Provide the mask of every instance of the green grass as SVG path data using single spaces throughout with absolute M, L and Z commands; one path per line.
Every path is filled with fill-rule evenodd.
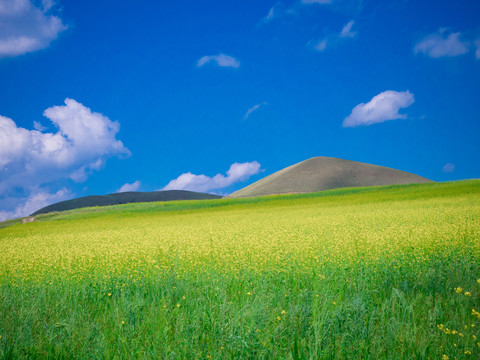
M 480 181 L 335 190 L 319 193 L 251 198 L 132 204 L 40 215 L 34 223 L 11 225 L 0 230 L 0 358 L 40 358 L 265 359 L 402 359 L 480 358 L 480 349 L 473 336 L 480 337 L 478 316 L 472 315 L 472 309 L 480 310 L 480 190 Z

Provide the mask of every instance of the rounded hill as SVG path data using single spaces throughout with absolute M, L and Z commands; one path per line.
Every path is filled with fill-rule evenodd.
M 46 213 L 70 210 L 87 207 L 107 206 L 131 203 L 144 202 L 170 201 L 181 200 L 198 200 L 217 199 L 222 198 L 222 196 L 211 194 L 195 192 L 183 190 L 167 190 L 165 191 L 143 192 L 124 192 L 105 195 L 98 195 L 88 196 L 56 203 L 45 207 L 31 214 L 33 216 Z
M 231 194 L 229 197 L 247 197 L 277 194 L 317 192 L 330 189 L 350 187 L 356 187 L 403 184 L 432 182 L 432 180 L 407 172 L 386 167 L 359 162 L 329 157 L 315 157 L 303 161 L 285 168 Z

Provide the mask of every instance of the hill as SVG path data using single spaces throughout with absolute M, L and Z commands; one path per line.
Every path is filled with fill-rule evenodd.
M 433 182 L 423 177 L 403 171 L 385 167 L 348 160 L 326 157 L 314 157 L 285 168 L 229 195 L 229 197 L 248 197 L 277 194 L 317 192 L 325 190 L 338 188 L 404 184 Z
M 116 205 L 131 203 L 182 200 L 197 200 L 218 199 L 223 197 L 217 195 L 181 190 L 168 190 L 166 191 L 142 192 L 127 192 L 117 193 L 100 196 L 88 196 L 56 203 L 45 207 L 30 215 L 32 216 L 52 212 L 56 212 L 88 207 Z

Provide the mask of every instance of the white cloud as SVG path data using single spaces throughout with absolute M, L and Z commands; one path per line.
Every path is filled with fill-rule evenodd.
M 27 0 L 0 0 L 0 57 L 18 56 L 45 48 L 63 31 L 67 29 L 60 18 L 50 13 L 51 8 L 55 3 L 51 0 L 43 0 L 41 7 L 37 7 L 34 3 Z
M 455 171 L 455 165 L 452 163 L 447 163 L 443 166 L 442 171 L 447 173 L 451 173 Z
M 351 30 L 355 22 L 352 20 L 344 26 L 340 33 L 339 37 L 342 38 L 352 38 L 356 36 L 357 34 L 358 33 L 354 32 Z
M 93 112 L 88 108 L 74 100 L 66 98 L 65 105 L 52 107 L 45 110 L 44 114 L 59 130 L 55 133 L 44 132 L 18 127 L 12 119 L 0 115 L 0 200 L 10 196 L 21 188 L 23 193 L 30 194 L 37 192 L 39 187 L 63 180 L 85 181 L 90 173 L 101 168 L 108 157 L 130 155 L 130 151 L 116 138 L 120 125 L 102 114 Z
M 277 10 L 280 5 L 280 3 L 276 3 L 275 5 L 270 8 L 268 13 L 266 17 L 262 19 L 262 22 L 266 23 L 272 21 L 275 17 L 279 16 L 277 14 Z
M 240 65 L 240 61 L 233 57 L 228 55 L 222 54 L 217 55 L 205 56 L 204 56 L 198 60 L 197 65 L 197 67 L 201 67 L 207 64 L 208 63 L 213 62 L 217 64 L 218 66 L 223 67 L 229 67 L 238 68 Z
M 452 57 L 462 55 L 468 52 L 468 43 L 460 40 L 461 33 L 459 32 L 447 34 L 447 29 L 442 28 L 436 33 L 427 36 L 414 46 L 414 54 L 422 53 L 433 58 L 438 58 L 448 56 Z
M 362 103 L 358 105 L 353 109 L 351 114 L 343 121 L 343 127 L 353 127 L 365 125 L 370 125 L 390 120 L 401 119 L 405 119 L 407 115 L 399 114 L 399 109 L 408 107 L 414 103 L 414 95 L 408 91 L 399 92 L 390 90 L 381 93 L 375 96 L 367 103 Z
M 141 182 L 138 180 L 130 184 L 128 183 L 124 184 L 121 188 L 117 190 L 117 193 L 126 192 L 133 192 L 138 191 L 141 185 Z
M 324 51 L 326 49 L 327 45 L 327 39 L 323 39 L 315 43 L 315 45 L 313 47 L 314 50 L 320 52 Z
M 15 199 L 15 202 L 19 203 L 14 210 L 8 211 L 0 210 L 0 221 L 21 217 L 27 216 L 40 209 L 51 204 L 61 201 L 70 199 L 72 197 L 72 193 L 68 190 L 63 188 L 55 193 L 50 193 L 43 191 L 34 191 L 25 199 Z
M 358 32 L 352 31 L 352 28 L 355 23 L 353 20 L 344 25 L 340 33 L 335 33 L 328 35 L 323 39 L 314 41 L 311 41 L 306 45 L 311 47 L 314 50 L 318 52 L 322 52 L 328 47 L 337 45 L 345 41 L 345 39 L 351 39 L 357 36 Z
M 261 106 L 266 105 L 267 105 L 267 102 L 264 102 L 257 104 L 252 107 L 248 109 L 244 117 L 244 120 L 247 120 L 250 115 L 255 111 L 259 109 Z
M 302 0 L 302 3 L 305 4 L 328 4 L 332 3 L 332 0 Z
M 256 161 L 253 162 L 237 163 L 232 164 L 227 172 L 227 176 L 220 174 L 218 174 L 213 177 L 209 177 L 205 175 L 196 175 L 189 172 L 181 175 L 177 178 L 169 182 L 162 190 L 187 190 L 201 192 L 207 192 L 211 190 L 225 188 L 235 183 L 247 180 L 251 176 L 260 172 L 260 164 Z

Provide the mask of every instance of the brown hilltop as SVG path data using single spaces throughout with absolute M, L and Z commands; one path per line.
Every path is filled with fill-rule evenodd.
M 276 194 L 317 192 L 325 190 L 339 188 L 418 183 L 432 182 L 431 180 L 414 174 L 403 171 L 390 168 L 353 161 L 328 157 L 314 157 L 285 168 L 254 183 L 231 194 L 229 197 L 246 197 Z

